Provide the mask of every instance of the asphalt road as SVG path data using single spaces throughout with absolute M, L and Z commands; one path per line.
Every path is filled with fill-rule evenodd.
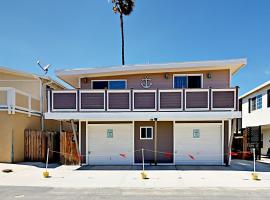
M 103 200 L 112 200 L 110 199 L 119 200 L 134 200 L 141 199 L 162 200 L 166 199 L 167 200 L 185 200 L 189 199 L 196 200 L 201 200 L 205 199 L 210 200 L 230 200 L 234 199 L 241 200 L 253 200 L 270 199 L 270 189 L 243 189 L 213 188 L 200 188 L 178 189 L 106 189 L 102 188 L 98 189 L 69 189 L 33 187 L 13 187 L 5 186 L 0 188 L 0 200 L 13 200 L 15 199 L 28 200 L 87 200 L 91 199 L 96 200 L 102 199 Z

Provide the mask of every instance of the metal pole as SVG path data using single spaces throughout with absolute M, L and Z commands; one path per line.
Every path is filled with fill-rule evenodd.
M 143 173 L 144 171 L 144 149 L 142 149 L 142 161 Z
M 46 170 L 47 172 L 49 158 L 49 148 L 47 148 L 47 152 L 46 163 Z
M 255 152 L 255 148 L 253 148 L 253 159 L 254 163 L 253 168 L 254 172 L 256 172 L 256 163 L 255 165 L 256 162 L 255 155 L 256 157 Z

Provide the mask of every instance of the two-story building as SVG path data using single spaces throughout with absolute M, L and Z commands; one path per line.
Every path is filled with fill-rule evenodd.
M 228 164 L 230 159 L 231 123 L 233 119 L 242 117 L 238 105 L 238 87 L 231 87 L 231 77 L 241 68 L 246 65 L 246 59 L 207 61 L 160 64 L 131 65 L 110 67 L 102 67 L 79 69 L 56 70 L 56 76 L 77 89 L 69 90 L 49 91 L 48 112 L 44 114 L 46 119 L 69 120 L 76 120 L 79 124 L 79 146 L 84 163 L 91 165 L 126 165 L 141 164 L 143 155 L 146 163 L 185 165 L 219 165 Z
M 261 144 L 261 153 L 262 155 L 266 155 L 269 150 L 270 152 L 270 81 L 267 81 L 261 85 L 251 90 L 240 97 L 240 99 L 242 110 L 242 128 L 245 129 L 249 127 L 258 127 L 257 131 L 258 130 L 260 130 L 261 138 L 262 143 Z

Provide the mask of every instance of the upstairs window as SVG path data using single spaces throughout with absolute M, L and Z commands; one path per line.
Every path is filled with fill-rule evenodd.
M 268 90 L 267 91 L 267 107 L 270 108 L 270 89 Z
M 124 80 L 107 80 L 109 81 L 105 80 L 93 80 L 92 83 L 92 89 L 126 89 L 126 81 Z
M 251 101 L 251 111 L 258 110 L 256 109 L 261 109 L 262 107 L 262 94 L 261 94 L 257 95 L 257 96 L 252 98 Z
M 202 88 L 202 75 L 174 75 L 174 88 Z
M 262 94 L 261 94 L 257 96 L 256 99 L 256 105 L 257 109 L 261 109 L 262 107 Z
M 251 100 L 251 111 L 256 110 L 256 97 L 253 97 Z

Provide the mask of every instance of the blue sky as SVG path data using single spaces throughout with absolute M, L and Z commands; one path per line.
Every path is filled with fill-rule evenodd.
M 125 18 L 126 64 L 179 62 L 184 61 L 239 58 L 246 57 L 248 61 L 248 65 L 233 77 L 233 85 L 240 85 L 242 93 L 270 79 L 270 1 L 265 0 L 148 0 L 137 0 L 135 9 L 131 16 Z M 1 0 L 0 9 L 0 66 L 5 66 L 33 73 L 42 74 L 36 64 L 36 60 L 53 65 L 49 75 L 53 76 L 53 70 L 61 68 L 74 68 L 117 65 L 121 65 L 121 49 L 119 17 L 112 12 L 112 4 L 105 0 Z

